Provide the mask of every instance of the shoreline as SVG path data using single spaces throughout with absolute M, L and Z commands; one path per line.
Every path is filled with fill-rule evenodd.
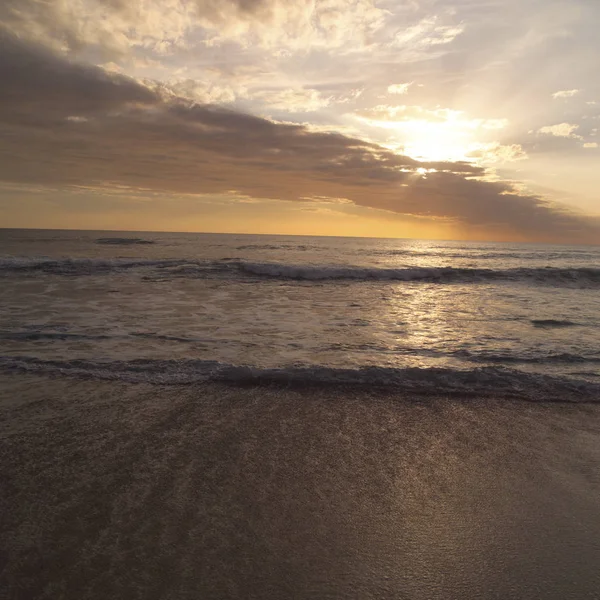
M 376 394 L 380 396 L 431 399 L 522 401 L 543 404 L 600 404 L 600 383 L 588 380 L 489 366 L 480 366 L 469 369 L 455 369 L 447 367 L 395 367 L 368 365 L 346 368 L 315 365 L 299 365 L 265 368 L 242 364 L 236 365 L 211 360 L 193 359 L 140 359 L 128 361 L 96 361 L 83 359 L 53 360 L 18 355 L 0 357 L 0 377 L 42 377 L 53 381 L 67 379 L 84 384 L 90 382 L 155 386 L 168 388 L 197 389 L 213 385 L 250 390 L 254 388 L 270 390 L 307 391 L 315 394 L 350 393 Z

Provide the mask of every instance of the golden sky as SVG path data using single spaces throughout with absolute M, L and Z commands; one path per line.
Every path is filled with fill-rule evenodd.
M 4 0 L 0 5 L 0 226 L 21 227 L 278 233 L 600 243 L 600 78 L 599 0 Z

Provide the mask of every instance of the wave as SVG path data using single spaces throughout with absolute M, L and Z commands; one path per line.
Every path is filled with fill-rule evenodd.
M 449 354 L 451 356 L 471 362 L 480 363 L 519 364 L 563 364 L 600 363 L 600 355 L 586 356 L 570 353 L 554 353 L 534 355 L 504 354 L 500 353 L 478 352 L 473 352 L 465 350 L 459 350 Z
M 248 244 L 235 247 L 236 250 L 277 250 L 316 251 L 320 252 L 329 250 L 327 248 L 302 244 L 298 245 L 286 243 L 288 244 Z
M 56 331 L 45 331 L 35 330 L 33 331 L 0 331 L 0 340 L 13 341 L 40 341 L 44 340 L 59 341 L 79 340 L 86 341 L 115 340 L 120 340 L 134 338 L 140 338 L 154 340 L 195 344 L 196 343 L 205 343 L 214 341 L 210 339 L 169 335 L 147 332 L 133 332 L 121 334 L 104 334 L 76 333 Z
M 158 268 L 175 267 L 189 262 L 178 259 L 110 259 L 74 258 L 57 259 L 45 258 L 26 258 L 10 257 L 0 259 L 0 272 L 17 273 L 40 272 L 59 275 L 91 275 L 117 271 L 151 267 Z
M 513 259 L 522 261 L 527 260 L 533 260 L 544 262 L 564 260 L 571 259 L 582 260 L 586 259 L 593 260 L 598 258 L 598 252 L 555 252 L 551 253 L 539 251 L 540 252 L 527 252 L 519 251 L 511 252 L 497 251 L 484 252 L 474 249 L 468 251 L 460 252 L 450 251 L 446 248 L 429 249 L 423 251 L 413 250 L 408 248 L 404 249 L 393 249 L 360 249 L 356 250 L 356 254 L 366 256 L 378 256 L 385 257 L 400 256 L 421 258 L 428 257 L 432 259 L 463 259 L 473 261 L 480 260 L 486 260 Z
M 448 283 L 454 282 L 469 283 L 506 280 L 545 283 L 572 283 L 600 285 L 600 269 L 592 268 L 573 268 L 567 269 L 547 267 L 543 268 L 519 268 L 498 270 L 485 268 L 423 267 L 392 268 L 378 267 L 336 266 L 292 265 L 277 263 L 262 263 L 240 262 L 235 265 L 241 272 L 267 278 L 320 281 L 327 280 L 365 280 L 418 281 Z
M 348 388 L 384 389 L 394 393 L 442 397 L 446 396 L 512 398 L 532 401 L 593 402 L 600 401 L 600 384 L 580 380 L 525 373 L 508 369 L 487 367 L 469 370 L 456 370 L 445 368 L 411 368 L 367 367 L 352 369 L 331 368 L 317 365 L 301 365 L 269 369 L 202 360 L 162 360 L 140 359 L 128 361 L 45 360 L 24 356 L 0 356 L 0 369 L 9 372 L 32 372 L 50 375 L 165 385 L 197 384 L 215 382 L 236 385 L 275 385 L 312 387 L 337 386 Z
M 477 351 L 463 349 L 451 351 L 405 347 L 391 348 L 374 344 L 347 344 L 331 344 L 324 346 L 319 350 L 336 352 L 369 351 L 405 356 L 409 358 L 424 357 L 445 359 L 452 358 L 471 363 L 490 365 L 509 365 L 530 364 L 534 365 L 565 364 L 600 364 L 600 354 L 586 355 L 570 353 L 555 353 L 525 354 Z M 38 329 L 23 331 L 0 331 L 0 340 L 21 342 L 36 341 L 99 341 L 145 339 L 152 341 L 171 342 L 186 344 L 214 344 L 215 340 L 211 338 L 163 334 L 154 332 L 133 331 L 125 333 L 116 333 L 108 334 L 60 331 L 46 331 Z M 257 347 L 256 343 L 248 341 L 230 340 L 220 338 L 217 343 L 242 345 L 246 347 Z
M 306 250 L 309 248 L 306 246 L 301 246 L 285 244 L 248 244 L 235 247 L 236 250 L 284 250 L 297 249 Z
M 85 342 L 106 341 L 131 341 L 137 339 L 144 339 L 155 342 L 171 342 L 179 344 L 188 344 L 196 346 L 209 347 L 215 343 L 215 339 L 208 337 L 200 337 L 171 335 L 152 332 L 136 332 L 103 334 L 61 331 L 45 331 L 38 329 L 24 331 L 0 331 L 0 340 L 12 342 L 35 342 L 46 341 L 50 342 L 61 341 L 81 341 Z M 258 346 L 256 342 L 219 338 L 218 343 L 222 345 L 234 345 L 250 349 Z
M 161 277 L 238 277 L 303 281 L 396 281 L 438 283 L 480 283 L 504 281 L 557 285 L 592 287 L 600 287 L 600 268 L 523 268 L 501 269 L 445 267 L 403 267 L 399 268 L 367 266 L 337 265 L 298 265 L 270 262 L 251 262 L 234 259 L 224 259 L 217 261 L 205 261 L 193 259 L 102 259 L 80 258 L 65 259 L 0 257 L 0 273 L 31 273 L 40 272 L 59 275 L 93 275 L 125 270 L 152 269 L 160 273 Z
M 101 334 L 83 334 L 63 332 L 24 331 L 26 332 L 0 332 L 0 339 L 10 341 L 29 341 L 52 340 L 64 341 L 67 340 L 105 340 L 114 339 L 116 336 Z
M 543 319 L 542 319 L 535 319 L 530 322 L 536 327 L 569 327 L 577 326 L 579 324 L 568 320 Z
M 106 245 L 148 245 L 155 244 L 155 241 L 138 238 L 127 238 L 110 237 L 106 238 L 98 238 L 96 241 L 97 244 Z

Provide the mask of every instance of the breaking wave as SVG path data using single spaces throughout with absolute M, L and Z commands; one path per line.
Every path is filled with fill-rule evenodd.
M 446 267 L 409 267 L 333 266 L 295 265 L 280 263 L 249 262 L 236 259 L 225 259 L 218 261 L 210 261 L 179 259 L 92 259 L 86 258 L 70 259 L 24 258 L 9 257 L 0 259 L 0 273 L 31 273 L 40 272 L 59 275 L 93 275 L 126 270 L 152 270 L 164 277 L 238 277 L 303 281 L 397 281 L 439 283 L 482 283 L 498 281 L 522 282 L 540 284 L 592 287 L 600 287 L 600 268 L 523 268 L 501 269 Z
M 0 369 L 9 372 L 33 372 L 51 375 L 165 385 L 197 384 L 215 382 L 237 385 L 270 385 L 326 387 L 332 386 L 386 390 L 394 393 L 427 396 L 444 396 L 513 398 L 531 401 L 588 402 L 600 402 L 600 384 L 578 380 L 521 372 L 503 368 L 487 367 L 469 370 L 457 370 L 445 368 L 409 368 L 369 367 L 346 369 L 307 365 L 268 369 L 203 360 L 162 360 L 140 359 L 128 361 L 44 360 L 31 357 L 0 357 Z
M 553 268 L 519 268 L 498 270 L 482 268 L 434 267 L 387 268 L 381 267 L 333 266 L 292 265 L 276 263 L 261 263 L 239 262 L 235 264 L 241 272 L 261 277 L 270 278 L 317 281 L 336 280 L 351 280 L 366 281 L 370 280 L 411 281 L 450 283 L 454 282 L 471 283 L 506 280 L 556 284 L 577 284 L 600 285 L 600 269 L 590 268 L 573 268 L 569 269 Z

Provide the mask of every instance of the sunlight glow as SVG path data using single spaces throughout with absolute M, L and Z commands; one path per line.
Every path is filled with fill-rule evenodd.
M 469 119 L 460 111 L 445 109 L 430 111 L 432 118 L 401 119 L 394 118 L 404 107 L 380 107 L 388 114 L 390 118 L 371 118 L 359 116 L 359 120 L 372 127 L 381 128 L 390 131 L 391 135 L 385 146 L 418 160 L 427 161 L 473 161 L 473 153 L 482 148 L 482 138 L 488 138 L 491 131 L 504 128 L 508 122 L 503 119 Z M 418 107 L 412 107 L 412 109 L 425 110 Z
M 454 121 L 434 122 L 423 120 L 388 122 L 385 127 L 393 130 L 399 146 L 403 147 L 403 153 L 417 160 L 430 161 L 456 161 L 469 160 L 468 156 L 475 142 L 472 128 L 465 127 L 463 123 Z

